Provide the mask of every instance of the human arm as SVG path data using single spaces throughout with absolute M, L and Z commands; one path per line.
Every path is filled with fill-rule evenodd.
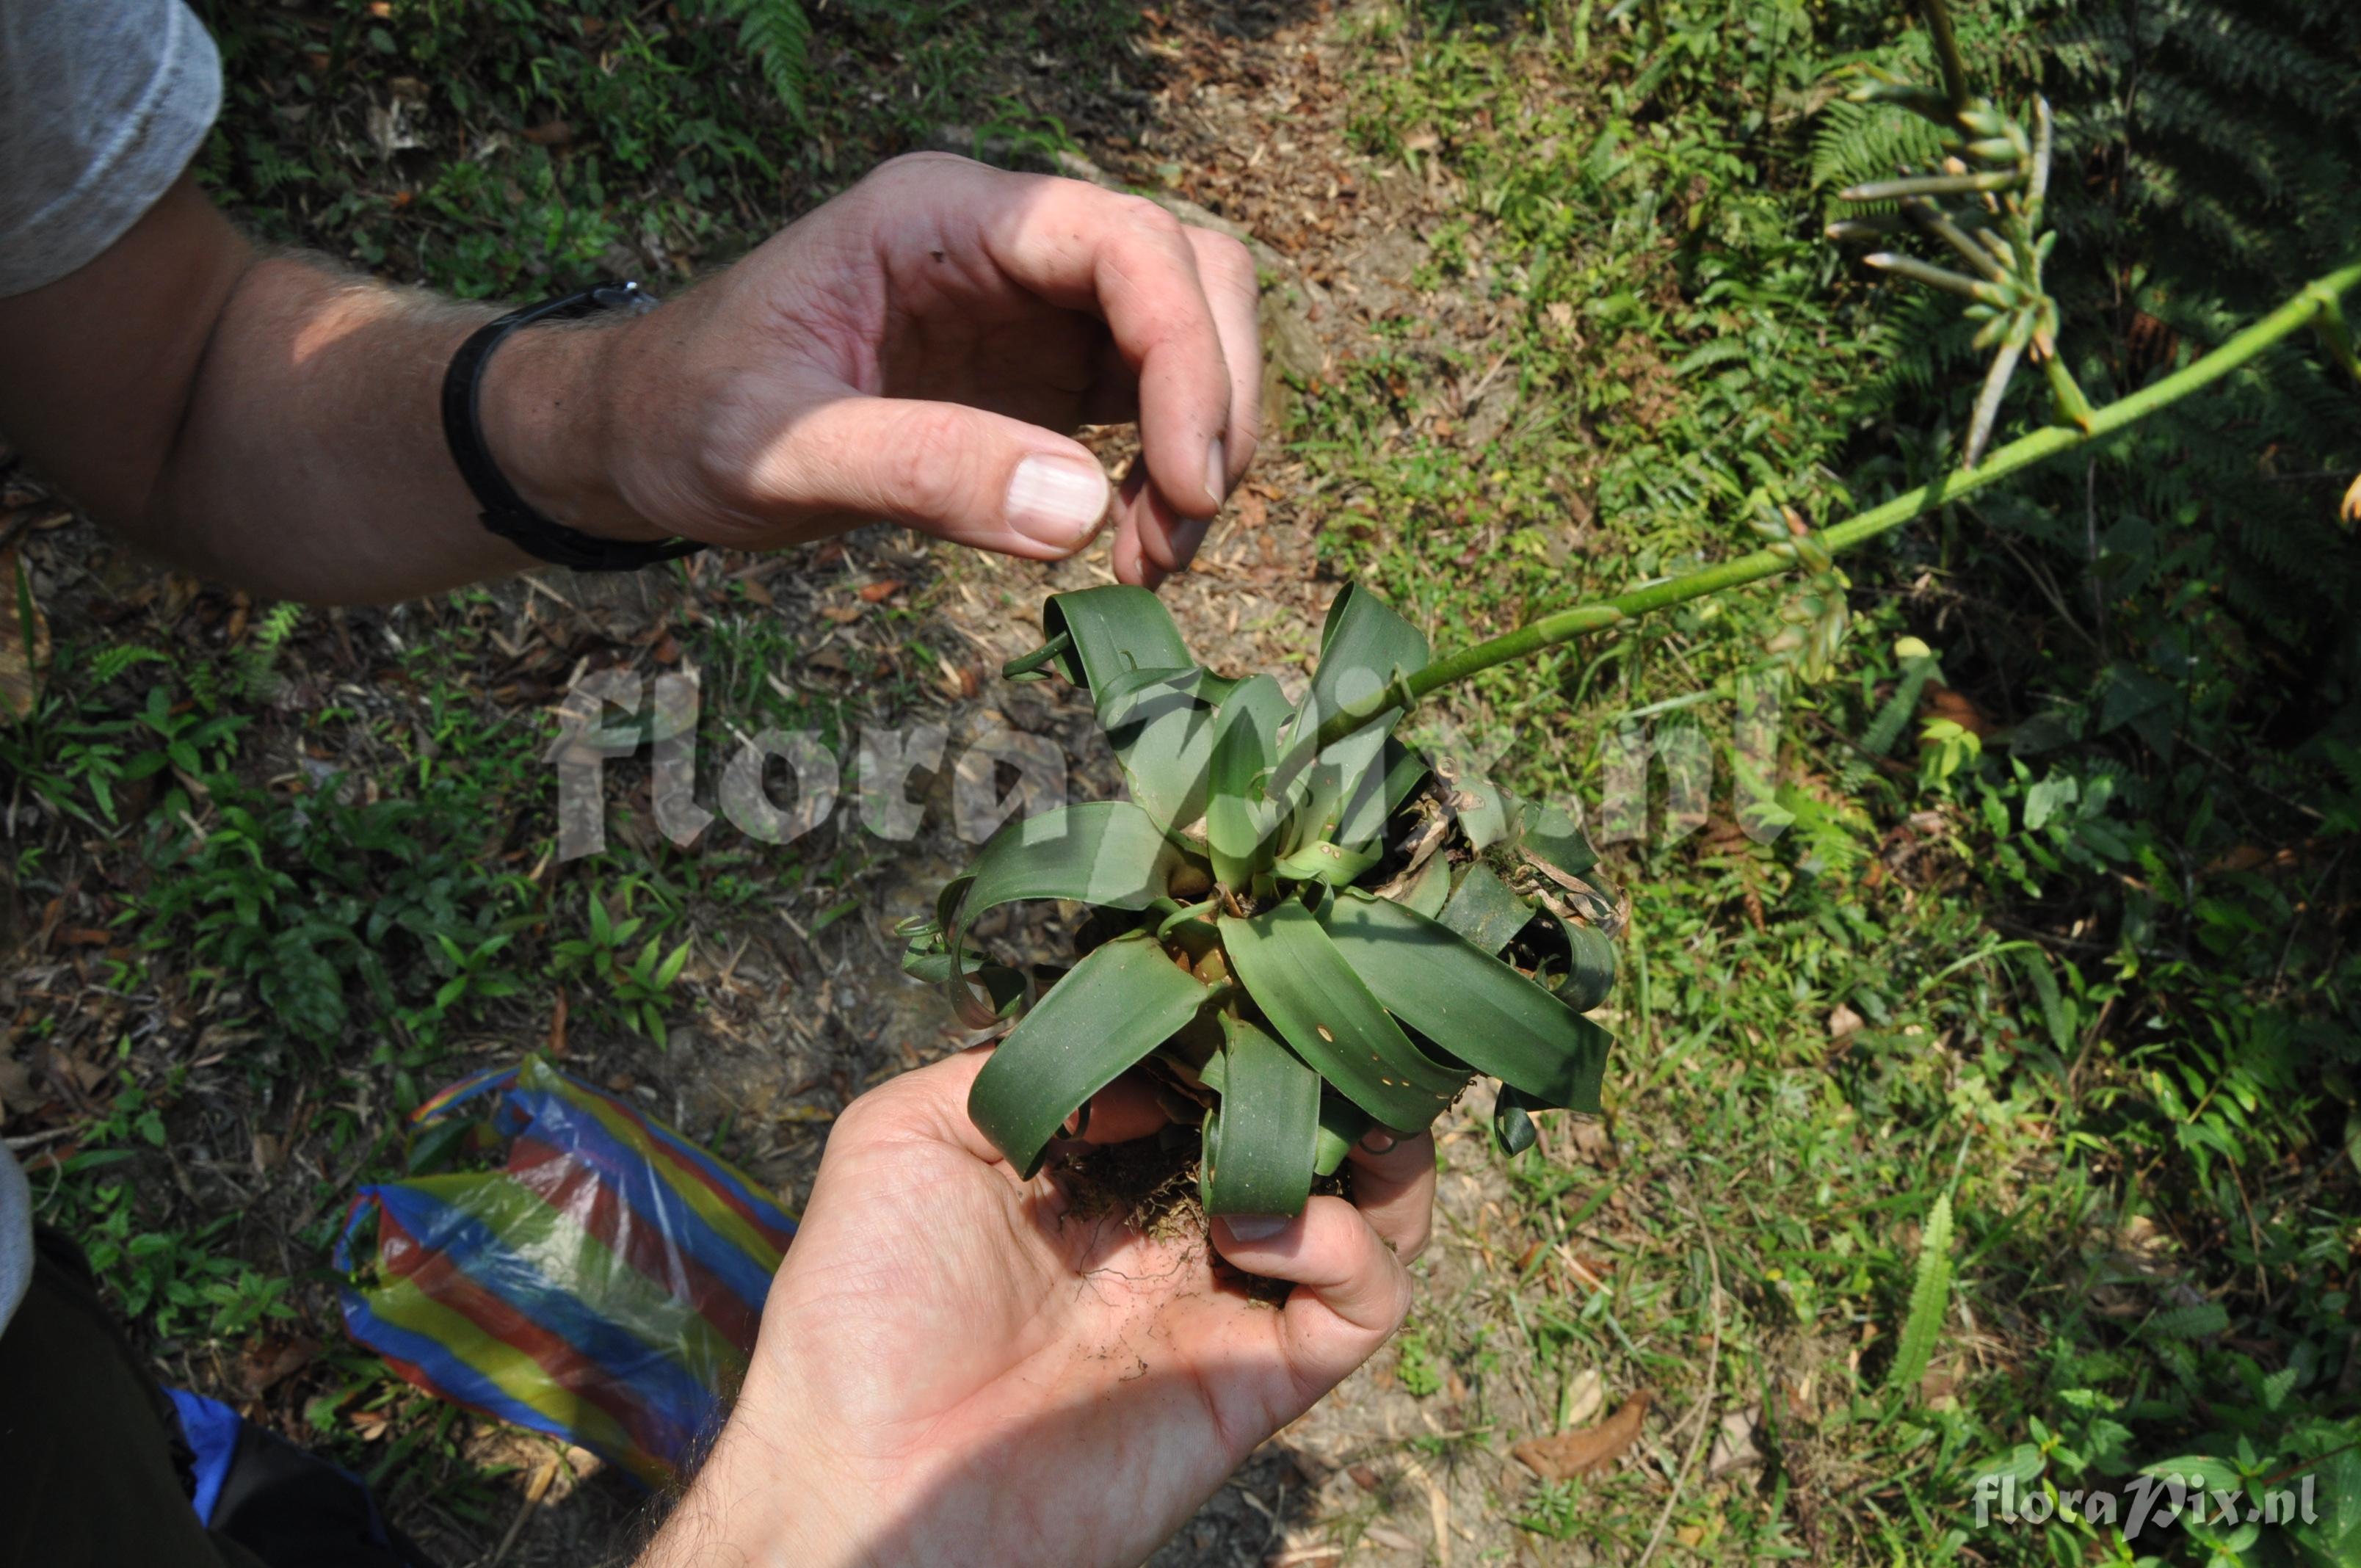
M 1425 1244 L 1435 1174 L 1431 1136 L 1353 1154 L 1355 1201 L 1315 1196 L 1301 1217 L 1249 1242 L 1220 1221 L 1213 1243 L 1232 1264 L 1295 1285 L 1278 1309 L 1216 1277 L 1203 1239 L 1141 1237 L 1113 1218 L 1082 1219 L 1050 1176 L 1022 1182 L 968 1121 L 964 1101 L 986 1053 L 970 1052 L 893 1080 L 851 1105 L 834 1128 L 800 1229 L 772 1289 L 752 1365 L 730 1421 L 639 1568 L 721 1564 L 1132 1563 L 1148 1555 L 1265 1438 L 1297 1417 L 1384 1342 L 1408 1310 L 1411 1285 L 1403 1266 Z M 1139 1135 L 1161 1117 L 1112 1091 L 1094 1106 L 1089 1125 L 1094 1142 Z
M 521 331 L 495 352 L 485 381 L 484 428 L 493 456 L 526 499 L 562 522 L 616 538 L 689 537 L 751 549 L 810 539 L 881 516 L 964 543 L 1040 559 L 1070 554 L 1113 516 L 1119 576 L 1149 582 L 1187 563 L 1224 493 L 1252 459 L 1257 378 L 1251 259 L 1230 239 L 1181 226 L 1149 203 L 1075 181 L 1017 175 L 938 155 L 899 159 L 781 233 L 730 269 L 645 316 Z M 186 176 L 127 233 L 86 267 L 0 303 L 0 341 L 14 372 L 0 387 L 0 431 L 97 516 L 190 567 L 268 595 L 333 602 L 394 599 L 520 567 L 528 559 L 485 532 L 443 443 L 441 378 L 453 351 L 494 313 L 253 249 Z M 1112 500 L 1095 460 L 1063 431 L 1138 417 L 1147 465 Z

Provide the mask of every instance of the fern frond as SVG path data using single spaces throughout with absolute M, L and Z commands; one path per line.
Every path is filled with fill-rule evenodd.
M 2142 1328 L 2143 1337 L 2153 1337 L 2177 1341 L 2186 1341 L 2225 1332 L 2231 1324 L 2227 1311 L 2219 1302 L 2208 1301 L 2161 1310 L 2150 1315 Z
M 1914 115 L 1899 114 L 1884 104 L 1858 104 L 1839 97 L 1822 110 L 1812 142 L 1811 176 L 1814 187 L 1830 191 L 1890 177 L 1899 170 L 1927 167 L 1938 163 L 1943 152 L 1934 126 Z
M 254 646 L 266 652 L 275 653 L 300 622 L 304 606 L 290 600 L 274 605 L 253 627 L 251 634 Z
M 2187 8 L 2177 28 L 2187 59 L 2225 87 L 2290 101 L 2307 114 L 2326 117 L 2341 114 L 2351 97 L 2349 84 L 2328 64 L 2325 56 L 2279 29 L 2224 5 L 2200 5 Z
M 769 88 L 799 124 L 806 116 L 806 92 L 808 85 L 811 26 L 799 0 L 716 0 L 721 10 L 738 20 L 740 46 L 758 62 Z
M 93 685 L 103 686 L 137 665 L 148 663 L 168 663 L 167 655 L 149 646 L 133 644 L 107 647 L 92 656 L 90 673 Z
M 276 696 L 280 681 L 274 668 L 280 650 L 302 618 L 303 607 L 299 603 L 284 602 L 274 605 L 251 625 L 247 642 L 234 653 L 225 691 L 237 699 L 252 703 L 265 702 Z
M 2275 149 L 2286 143 L 2203 85 L 2159 71 L 2142 82 L 2138 111 L 2145 128 L 2176 137 L 2222 160 L 2257 187 L 2268 200 L 2278 201 L 2288 189 L 2288 181 Z
M 1952 1278 L 1951 1248 L 1953 1216 L 1949 1192 L 1938 1196 L 1923 1232 L 1921 1248 L 1905 1321 L 1886 1380 L 1887 1391 L 1914 1398 L 1926 1374 L 1949 1304 Z

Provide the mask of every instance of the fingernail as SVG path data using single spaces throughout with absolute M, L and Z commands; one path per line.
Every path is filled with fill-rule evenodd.
M 1225 499 L 1227 484 L 1226 458 L 1223 440 L 1217 437 L 1210 444 L 1207 458 L 1205 487 L 1207 495 L 1217 509 L 1223 504 Z
M 1012 530 L 1028 539 L 1060 548 L 1075 547 L 1094 532 L 1108 509 L 1108 482 L 1097 464 L 1046 455 L 1035 455 L 1021 461 L 1011 478 L 1005 504 L 1005 521 Z
M 1366 1151 L 1375 1155 L 1383 1155 L 1390 1152 L 1399 1146 L 1400 1140 L 1398 1136 L 1382 1128 L 1374 1128 L 1363 1135 L 1359 1146 Z
M 1293 1223 L 1291 1217 L 1279 1216 L 1235 1215 L 1224 1217 L 1224 1222 L 1235 1241 L 1250 1244 L 1267 1240 L 1278 1234 Z

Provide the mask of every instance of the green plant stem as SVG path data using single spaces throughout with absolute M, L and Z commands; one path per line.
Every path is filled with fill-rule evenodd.
M 2054 345 L 2043 359 L 2043 367 L 2049 382 L 2059 418 L 2078 427 L 2086 429 L 2095 415 L 2079 384 L 2063 362 L 2062 353 Z
M 1953 31 L 1946 0 L 1919 0 L 1919 8 L 1933 42 L 1936 54 L 1944 78 L 1946 92 L 1954 114 L 1967 108 L 1971 100 L 1969 80 Z
M 2357 381 L 2361 381 L 2361 358 L 2357 358 L 2350 331 L 2340 302 L 2336 297 L 2331 295 L 2323 301 L 2316 326 L 2324 345 L 2333 359 Z
M 1981 464 L 1911 490 L 1818 533 L 1816 543 L 1829 554 L 1855 548 L 1947 503 L 1964 499 L 2023 470 L 2125 429 L 2224 378 L 2282 340 L 2326 318 L 2343 295 L 2361 286 L 2361 262 L 2355 262 L 2312 283 L 2292 300 L 2182 369 L 2089 414 L 2083 424 L 2048 426 L 1993 452 Z M 1313 756 L 1394 709 L 1479 672 L 1657 610 L 1787 572 L 1799 563 L 1795 546 L 1782 543 L 1608 599 L 1546 615 L 1499 638 L 1465 649 L 1393 680 L 1367 699 L 1344 707 L 1323 723 L 1310 745 L 1298 748 L 1274 774 L 1272 787 L 1282 787 Z

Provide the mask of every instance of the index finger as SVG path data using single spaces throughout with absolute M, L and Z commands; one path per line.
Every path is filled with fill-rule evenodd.
M 1218 511 L 1235 466 L 1224 445 L 1232 426 L 1232 378 L 1216 314 L 1183 225 L 1154 203 L 1072 180 L 1007 174 L 1030 185 L 1013 202 L 994 194 L 979 225 L 990 255 L 1009 277 L 1055 305 L 1095 314 L 1104 321 L 1118 352 L 1137 379 L 1142 451 L 1156 491 L 1182 517 L 1204 519 Z

